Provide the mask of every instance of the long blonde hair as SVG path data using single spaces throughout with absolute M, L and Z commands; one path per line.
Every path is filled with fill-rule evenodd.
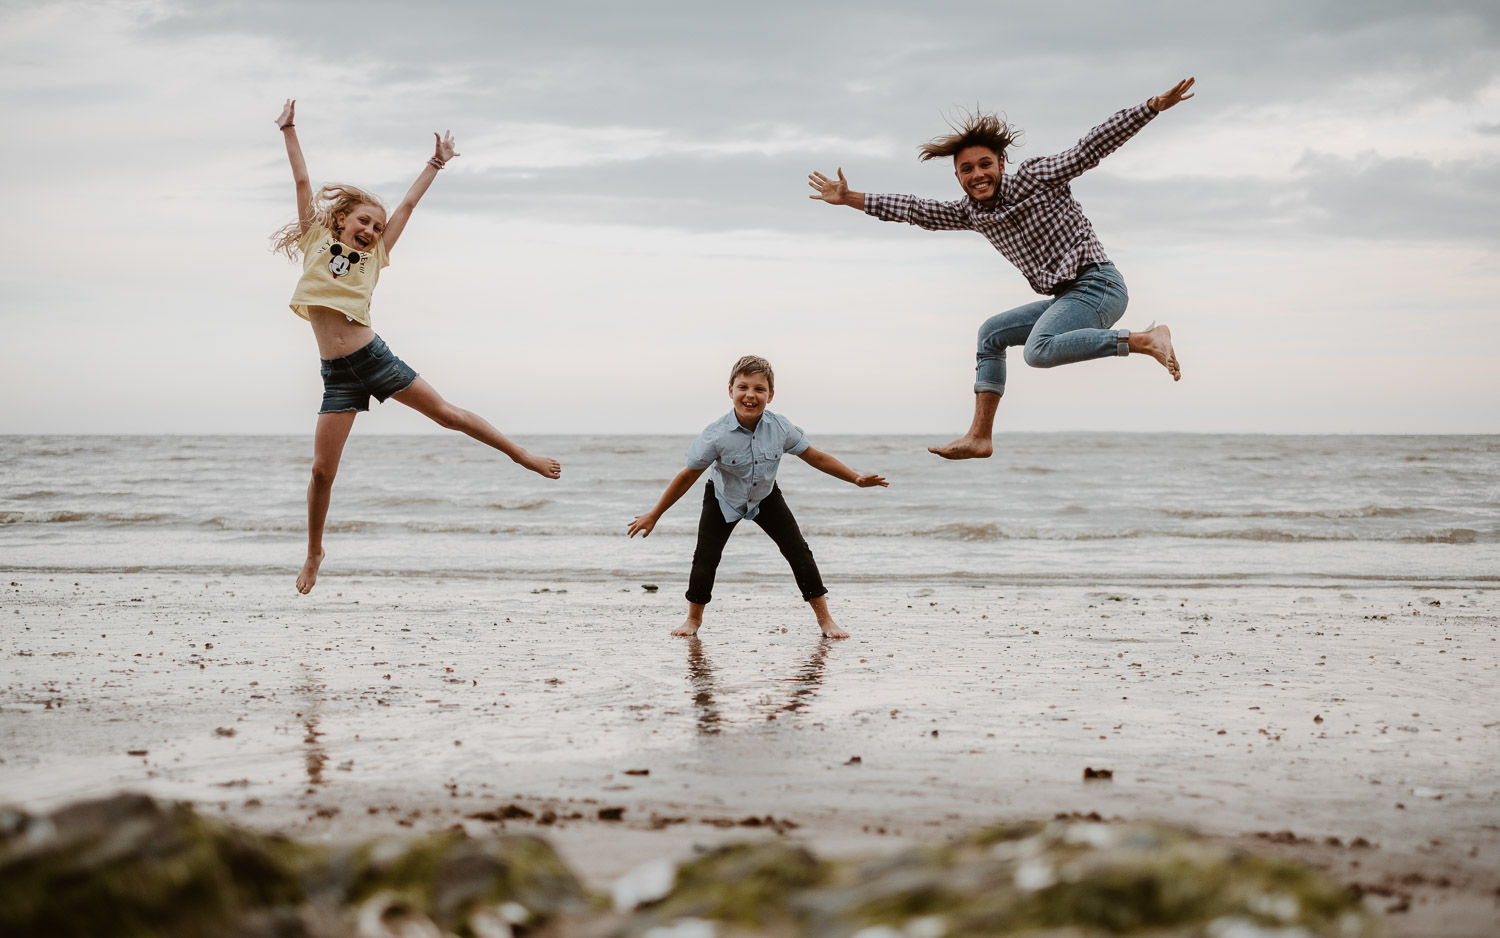
M 305 226 L 298 220 L 294 220 L 275 232 L 270 239 L 273 252 L 285 254 L 289 259 L 296 260 L 300 253 L 299 242 L 303 235 L 310 227 L 319 226 L 329 229 L 339 236 L 338 216 L 349 212 L 361 204 L 369 204 L 377 207 L 388 216 L 388 211 L 378 196 L 349 184 L 330 184 L 322 187 L 311 198 L 309 204 L 309 221 Z

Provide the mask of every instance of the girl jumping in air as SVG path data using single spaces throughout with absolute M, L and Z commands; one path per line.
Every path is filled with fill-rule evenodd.
M 290 302 L 291 310 L 311 323 L 320 354 L 324 392 L 316 429 L 311 481 L 308 490 L 308 551 L 295 585 L 304 595 L 314 587 L 324 555 L 322 536 L 340 456 L 357 414 L 368 410 L 371 395 L 382 402 L 391 397 L 447 428 L 460 431 L 501 452 L 525 468 L 555 480 L 561 473 L 557 460 L 530 454 L 475 413 L 452 405 L 387 347 L 370 326 L 370 299 L 378 277 L 416 205 L 447 161 L 458 155 L 450 133 L 437 138 L 435 153 L 390 216 L 376 197 L 346 184 L 329 184 L 314 193 L 294 127 L 295 100 L 288 100 L 276 121 L 284 139 L 295 182 L 298 218 L 273 235 L 273 248 L 295 260 L 300 253 L 305 268 Z

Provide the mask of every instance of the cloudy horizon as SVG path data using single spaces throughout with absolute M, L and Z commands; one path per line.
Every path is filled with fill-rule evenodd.
M 267 251 L 267 236 L 294 214 L 290 175 L 273 119 L 287 96 L 298 99 L 297 126 L 314 180 L 362 183 L 394 205 L 431 151 L 431 131 L 452 129 L 460 152 L 415 213 L 374 298 L 376 330 L 443 393 L 511 432 L 695 432 L 726 407 L 727 366 L 746 351 L 768 356 L 778 369 L 777 409 L 813 432 L 952 433 L 968 425 L 975 330 L 988 315 L 1035 299 L 1022 278 L 975 232 L 926 232 L 807 199 L 806 174 L 842 167 L 856 190 L 957 198 L 951 168 L 915 160 L 916 147 L 963 107 L 1001 111 L 1026 132 L 1017 160 L 1061 151 L 1094 124 L 1192 74 L 1197 96 L 1164 114 L 1072 187 L 1132 292 L 1123 328 L 1169 323 L 1184 366 L 1181 384 L 1143 358 L 1031 370 L 1014 355 L 998 430 L 1500 433 L 1500 371 L 1488 360 L 1500 275 L 1500 11 L 1486 3 L 1272 3 L 1228 11 L 1172 2 L 1073 5 L 768 3 L 751 10 L 703 5 L 384 3 L 311 10 L 304 5 L 152 2 L 10 3 L 0 7 L 0 93 L 6 102 L 4 272 L 0 277 L 6 407 L 0 433 L 308 433 L 321 394 L 311 333 L 286 307 L 298 270 Z M 358 433 L 426 432 L 436 428 L 395 404 L 360 419 Z

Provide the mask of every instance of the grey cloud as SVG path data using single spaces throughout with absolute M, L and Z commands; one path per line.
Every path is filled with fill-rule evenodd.
M 1500 135 L 1500 121 L 1493 123 L 1480 123 L 1475 125 L 1475 129 L 1478 133 L 1488 135 Z
M 1500 228 L 1494 221 L 1500 214 L 1500 160 L 1439 163 L 1412 158 L 1385 159 L 1370 153 L 1353 159 L 1309 153 L 1296 164 L 1306 191 L 1309 223 L 1321 231 L 1344 236 L 1380 240 L 1500 241 Z
M 1309 151 L 1296 163 L 1292 180 L 1192 178 L 1143 182 L 1099 174 L 1093 196 L 1080 196 L 1106 243 L 1111 232 L 1143 232 L 1158 236 L 1296 240 L 1336 238 L 1369 241 L 1498 242 L 1500 232 L 1493 220 L 1500 212 L 1500 160 L 1439 163 L 1413 158 L 1383 158 L 1371 153 L 1352 159 Z
M 1369 108 L 1399 108 L 1433 95 L 1463 99 L 1500 77 L 1500 5 L 1489 1 L 1413 5 L 1403 0 L 1315 3 L 1286 0 L 1232 7 L 1151 0 L 1124 8 L 1106 0 L 1069 4 L 1066 11 L 1032 5 L 1001 10 L 994 3 L 770 2 L 737 8 L 657 2 L 521 4 L 431 2 L 419 5 L 371 0 L 358 6 L 359 29 L 317 29 L 300 3 L 184 3 L 140 26 L 150 36 L 184 40 L 221 35 L 260 36 L 305 60 L 345 66 L 359 91 L 338 114 L 301 114 L 325 133 L 344 134 L 357 124 L 379 139 L 450 126 L 462 142 L 506 124 L 542 123 L 582 129 L 611 126 L 656 132 L 675 146 L 743 141 L 774 125 L 794 134 L 885 141 L 886 153 L 666 154 L 627 161 L 584 160 L 585 166 L 465 175 L 434 189 L 427 200 L 450 210 L 586 222 L 661 225 L 698 231 L 759 229 L 807 231 L 806 172 L 843 164 L 856 187 L 953 198 L 957 187 L 941 167 L 917 165 L 913 147 L 942 128 L 942 113 L 957 105 L 1003 109 L 1030 134 L 1020 158 L 1055 151 L 1118 108 L 1138 102 L 1184 73 L 1197 72 L 1199 97 L 1169 119 L 1173 126 L 1189 127 L 1195 113 L 1305 102 L 1367 80 L 1402 84 L 1406 100 L 1370 97 Z M 1494 166 L 1308 155 L 1291 180 L 1184 178 L 1158 182 L 1119 179 L 1104 166 L 1074 186 L 1102 233 L 1175 232 L 1179 235 L 1493 238 L 1484 222 L 1496 199 Z M 380 188 L 395 195 L 410 181 L 401 178 Z M 1479 125 L 1480 133 L 1500 133 L 1500 125 Z
M 1098 169 L 1075 182 L 1073 190 L 1108 246 L 1115 238 L 1145 236 L 1169 241 L 1209 237 L 1229 240 L 1345 238 L 1359 240 L 1496 241 L 1500 233 L 1492 220 L 1500 213 L 1500 161 L 1439 163 L 1411 158 L 1386 159 L 1370 154 L 1352 159 L 1310 152 L 1297 162 L 1292 179 L 1183 177 L 1166 180 L 1129 179 Z M 722 157 L 674 156 L 593 166 L 459 176 L 427 198 L 444 210 L 580 223 L 660 226 L 701 232 L 759 229 L 805 234 L 825 229 L 850 237 L 926 237 L 925 232 L 866 219 L 850 224 L 853 213 L 808 200 L 807 170 L 834 168 L 819 156 L 794 154 L 768 156 L 742 154 Z M 960 195 L 950 175 L 930 165 L 909 165 L 903 160 L 884 158 L 863 160 L 857 171 L 845 163 L 853 185 L 872 191 L 905 191 L 942 200 Z
M 1001 10 L 993 3 L 935 3 L 919 7 L 889 2 L 769 3 L 733 8 L 668 3 L 428 4 L 361 3 L 358 30 L 312 28 L 305 7 L 293 4 L 185 4 L 144 28 L 156 35 L 262 34 L 304 57 L 330 63 L 400 62 L 402 76 L 367 70 L 376 80 L 394 80 L 410 91 L 431 80 L 462 78 L 458 91 L 447 81 L 439 100 L 389 100 L 434 119 L 488 112 L 496 119 L 678 128 L 712 138 L 743 122 L 777 121 L 862 136 L 877 127 L 928 127 L 942 108 L 976 103 L 1025 114 L 1026 126 L 1062 131 L 1093 122 L 1104 101 L 1116 107 L 1142 99 L 1183 74 L 1197 72 L 1204 101 L 1221 108 L 1314 98 L 1329 85 L 1399 74 L 1412 99 L 1434 94 L 1465 97 L 1500 74 L 1500 9 L 1492 3 L 1439 3 L 1416 8 L 1396 0 L 1311 4 L 1290 0 L 1233 7 L 1159 1 L 1121 6 L 1096 0 L 1058 10 L 1032 5 Z

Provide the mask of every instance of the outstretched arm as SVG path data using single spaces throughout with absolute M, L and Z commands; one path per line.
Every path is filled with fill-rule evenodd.
M 312 189 L 307 168 L 294 127 L 295 99 L 287 99 L 281 113 L 275 121 L 278 127 L 282 131 L 287 152 L 294 178 L 299 223 L 305 229 L 311 218 L 311 207 Z
M 1189 91 L 1196 79 L 1189 78 L 1178 82 L 1163 95 L 1154 96 L 1144 103 L 1118 112 L 1103 123 L 1093 128 L 1073 147 L 1058 154 L 1026 161 L 1017 174 L 1017 178 L 1029 177 L 1046 185 L 1059 185 L 1098 165 L 1100 161 L 1121 146 L 1143 128 L 1157 113 L 1193 96 Z
M 907 195 L 870 195 L 850 190 L 840 167 L 835 180 L 817 171 L 809 175 L 809 186 L 817 191 L 810 198 L 836 205 L 848 205 L 886 221 L 900 221 L 932 230 L 956 230 L 971 227 L 957 203 L 948 203 L 922 199 Z
M 447 161 L 459 155 L 455 150 L 455 143 L 450 132 L 446 132 L 440 137 L 435 133 L 435 153 L 422 170 L 387 222 L 383 236 L 384 245 L 387 255 L 393 249 L 412 212 L 440 170 Z
M 633 538 L 638 532 L 644 537 L 649 536 L 659 518 L 679 500 L 693 485 L 705 470 L 701 469 L 684 468 L 671 481 L 656 505 L 647 513 L 634 518 L 628 525 L 628 535 Z
M 809 447 L 797 455 L 814 468 L 841 480 L 852 483 L 860 487 L 869 487 L 876 486 L 887 487 L 888 483 L 884 478 L 876 474 L 859 474 L 831 455 L 818 450 L 813 447 Z

